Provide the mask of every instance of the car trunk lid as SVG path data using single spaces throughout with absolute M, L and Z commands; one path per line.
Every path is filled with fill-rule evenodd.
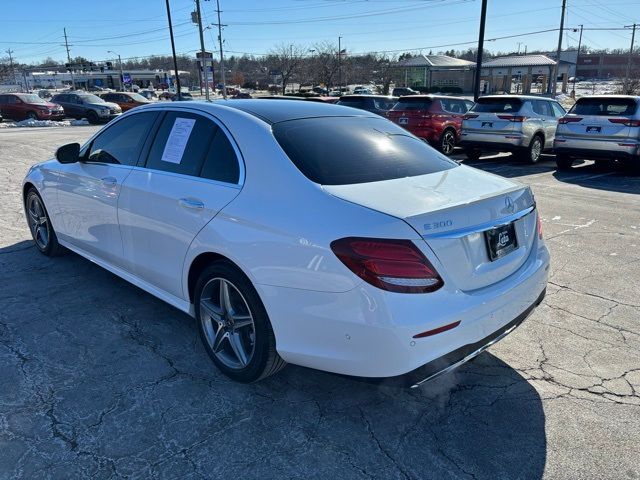
M 464 166 L 448 170 L 425 175 L 362 184 L 326 186 L 322 187 L 329 193 L 343 199 L 402 219 L 414 228 L 424 240 L 423 249 L 433 251 L 444 268 L 444 273 L 460 290 L 469 291 L 488 286 L 502 280 L 517 270 L 526 261 L 534 244 L 536 228 L 536 220 L 533 196 L 529 188 L 513 181 Z M 486 232 L 505 224 L 512 224 L 517 243 L 506 255 L 491 260 Z

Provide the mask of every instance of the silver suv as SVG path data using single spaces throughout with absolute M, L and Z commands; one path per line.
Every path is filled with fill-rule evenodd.
M 536 163 L 543 151 L 552 149 L 558 119 L 566 114 L 564 108 L 556 101 L 541 97 L 513 95 L 482 96 L 464 117 L 462 124 L 460 146 L 464 148 L 468 159 L 478 159 L 483 151 L 497 152 L 510 151 L 531 163 Z
M 612 161 L 617 160 L 624 163 L 640 165 L 640 96 L 620 96 L 601 95 L 580 98 L 565 117 L 559 119 L 554 146 L 558 168 L 564 169 L 570 168 L 575 158 L 590 159 L 598 161 Z

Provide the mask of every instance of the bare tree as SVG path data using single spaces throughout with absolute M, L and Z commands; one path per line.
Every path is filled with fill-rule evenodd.
M 265 62 L 269 65 L 270 69 L 278 72 L 282 79 L 282 94 L 286 93 L 286 86 L 295 76 L 298 72 L 302 63 L 304 54 L 306 50 L 301 46 L 293 44 L 288 45 L 284 44 L 280 44 L 270 52 Z
M 327 89 L 332 86 L 337 75 L 339 67 L 338 54 L 338 49 L 337 45 L 327 41 L 318 43 L 313 46 L 313 53 L 310 62 L 310 70 L 311 76 L 318 84 L 324 84 Z

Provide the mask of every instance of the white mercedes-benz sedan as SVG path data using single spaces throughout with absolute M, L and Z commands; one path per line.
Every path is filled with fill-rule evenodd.
M 544 297 L 550 259 L 532 192 L 527 186 L 453 162 L 402 128 L 374 114 L 345 107 L 303 101 L 255 100 L 158 104 L 140 107 L 110 122 L 81 147 L 77 142 L 58 148 L 55 159 L 33 166 L 25 178 L 23 192 L 26 217 L 37 248 L 45 255 L 54 256 L 66 247 L 196 318 L 205 348 L 219 369 L 234 380 L 253 382 L 279 371 L 286 362 L 342 374 L 365 377 L 390 377 L 416 371 L 425 379 L 432 378 L 472 358 L 518 326 Z

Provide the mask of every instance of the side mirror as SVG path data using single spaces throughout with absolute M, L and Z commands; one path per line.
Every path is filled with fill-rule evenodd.
M 79 161 L 80 143 L 72 143 L 61 146 L 57 149 L 56 154 L 56 158 L 60 163 L 65 164 L 75 163 Z

